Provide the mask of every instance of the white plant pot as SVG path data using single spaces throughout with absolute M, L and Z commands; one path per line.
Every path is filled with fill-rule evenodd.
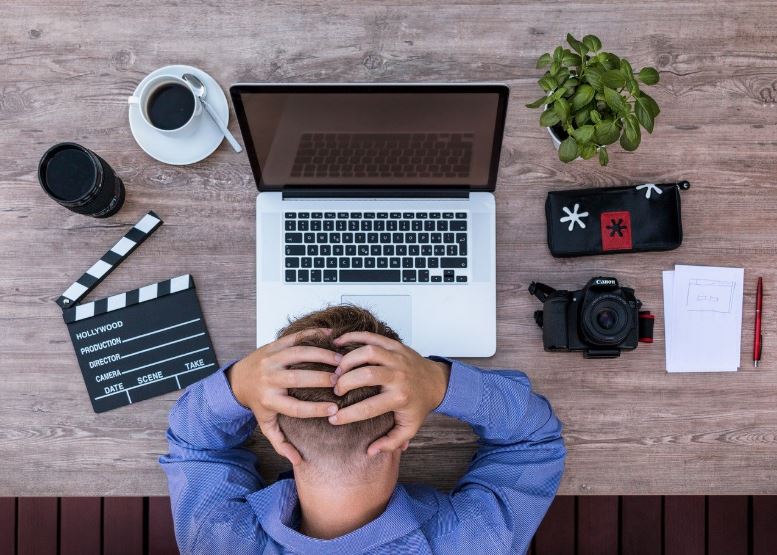
M 547 130 L 556 149 L 558 150 L 560 146 L 561 142 L 557 136 L 556 136 L 551 127 L 546 127 Z

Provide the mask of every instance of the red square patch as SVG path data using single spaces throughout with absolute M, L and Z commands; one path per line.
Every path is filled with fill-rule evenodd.
M 630 250 L 632 247 L 632 229 L 630 217 L 630 212 L 626 211 L 603 212 L 600 217 L 601 239 L 603 251 L 622 250 Z

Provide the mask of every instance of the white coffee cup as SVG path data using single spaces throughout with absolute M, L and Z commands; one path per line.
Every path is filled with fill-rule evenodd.
M 171 136 L 179 136 L 188 134 L 193 128 L 196 121 L 202 113 L 202 105 L 194 95 L 188 83 L 179 76 L 174 74 L 162 74 L 154 77 L 143 83 L 133 96 L 128 97 L 128 103 L 137 105 L 139 109 L 141 116 L 145 123 L 159 132 Z M 190 117 L 182 126 L 172 129 L 162 129 L 153 124 L 148 113 L 149 101 L 154 93 L 161 87 L 170 84 L 177 84 L 182 86 L 191 93 L 194 101 L 194 108 Z

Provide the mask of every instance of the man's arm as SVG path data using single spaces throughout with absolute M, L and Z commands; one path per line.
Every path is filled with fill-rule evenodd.
M 224 374 L 228 367 L 187 388 L 170 413 L 168 433 L 169 453 L 159 459 L 167 475 L 177 541 L 182 552 L 193 552 L 199 532 L 211 511 L 222 507 L 227 500 L 240 498 L 265 486 L 256 470 L 256 457 L 251 451 L 240 447 L 248 438 L 257 425 L 252 412 L 238 403 Z
M 450 496 L 451 510 L 462 518 L 462 525 L 478 526 L 485 522 L 503 547 L 511 553 L 525 551 L 556 493 L 563 471 L 566 452 L 561 434 L 561 425 L 545 398 L 533 392 L 527 376 L 521 372 L 505 370 L 487 371 L 452 360 L 450 378 L 444 401 L 435 411 L 468 422 L 479 437 L 479 447 L 467 471 Z M 460 532 L 466 536 L 471 536 L 466 529 Z

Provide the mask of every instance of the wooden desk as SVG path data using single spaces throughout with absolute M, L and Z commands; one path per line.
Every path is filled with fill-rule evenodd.
M 209 159 L 189 167 L 164 166 L 145 155 L 135 143 L 128 127 L 126 97 L 147 72 L 169 63 L 190 63 L 209 71 L 225 88 L 237 81 L 505 81 L 512 89 L 498 190 L 498 354 L 481 365 L 524 368 L 564 421 L 569 455 L 562 494 L 777 493 L 777 323 L 772 292 L 777 288 L 777 131 L 776 5 L 768 2 L 520 2 L 449 2 L 422 9 L 403 1 L 386 6 L 362 2 L 316 3 L 302 9 L 297 1 L 253 2 L 69 2 L 12 0 L 4 3 L 0 28 L 0 288 L 0 495 L 156 495 L 166 493 L 166 480 L 156 461 L 165 450 L 166 418 L 177 393 L 100 415 L 93 414 L 60 313 L 53 299 L 148 209 L 157 210 L 167 224 L 96 291 L 101 297 L 190 271 L 195 277 L 218 355 L 223 362 L 251 351 L 255 332 L 254 183 L 245 154 L 235 155 L 225 142 Z M 561 165 L 535 112 L 522 106 L 537 97 L 535 58 L 561 41 L 567 32 L 599 34 L 606 48 L 627 56 L 637 68 L 654 64 L 661 72 L 661 83 L 650 91 L 663 108 L 654 132 L 634 154 L 613 150 L 609 167 L 603 170 L 593 161 Z M 675 252 L 554 261 L 545 245 L 543 203 L 548 189 L 672 180 L 688 178 L 694 186 L 683 198 L 685 243 Z M 746 267 L 742 369 L 734 374 L 672 375 L 665 374 L 660 272 L 677 263 L 733 265 Z M 545 354 L 532 315 L 538 304 L 525 290 L 532 279 L 571 289 L 596 274 L 617 276 L 657 313 L 657 342 L 613 361 L 585 361 L 577 354 Z M 34 177 L 39 157 L 48 146 L 62 140 L 75 140 L 103 155 L 125 181 L 129 199 L 120 214 L 103 222 L 70 213 L 45 197 Z M 459 422 L 432 416 L 404 457 L 402 478 L 449 488 L 463 472 L 474 447 L 474 436 Z M 755 279 L 760 274 L 766 282 L 765 361 L 758 371 L 750 365 Z M 262 438 L 254 441 L 268 478 L 284 467 Z

